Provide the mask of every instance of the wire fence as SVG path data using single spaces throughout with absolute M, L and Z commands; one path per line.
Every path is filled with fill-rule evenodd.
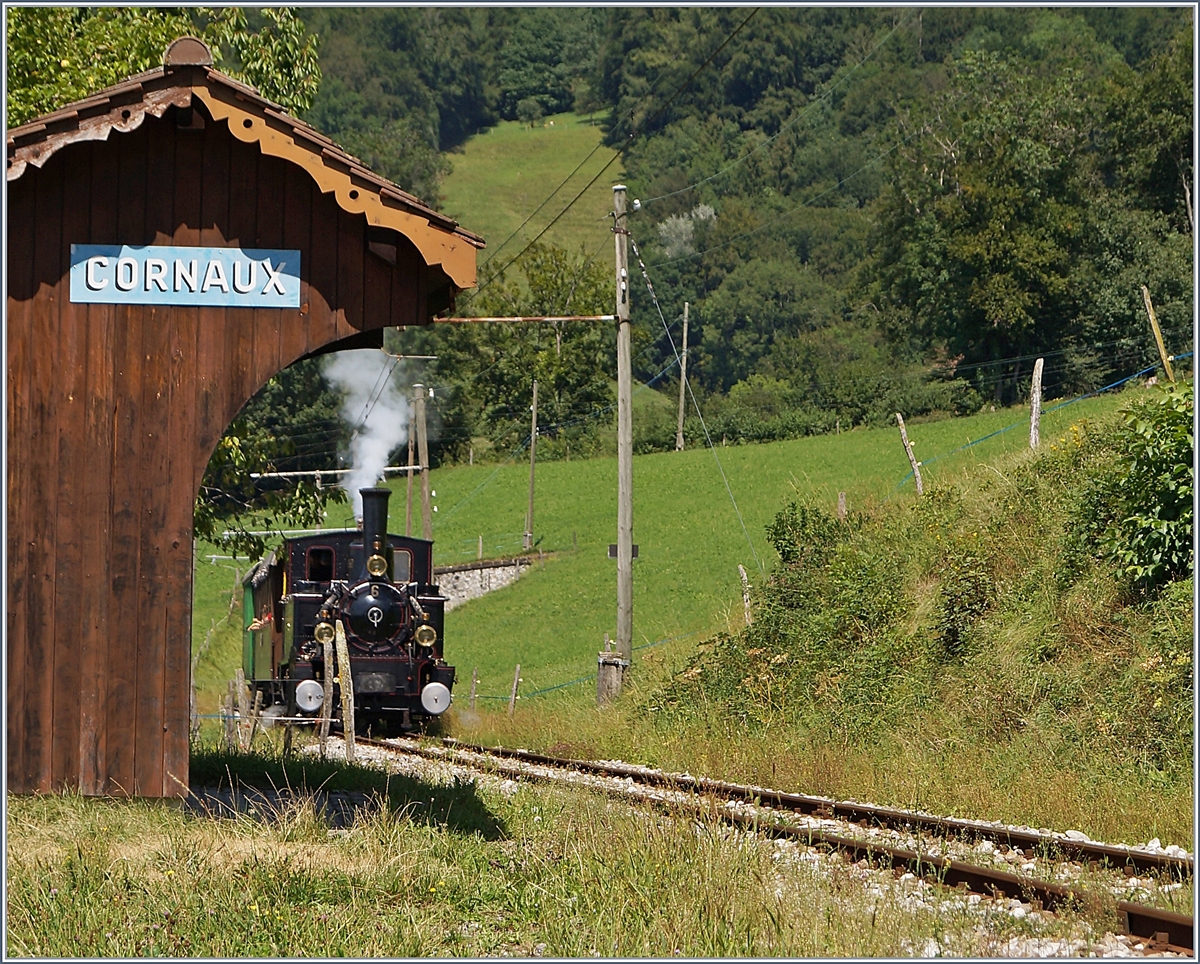
M 530 699 L 596 679 L 598 673 L 592 672 L 567 681 L 540 688 L 528 693 L 518 693 L 517 699 Z M 678 640 L 690 638 L 700 634 L 699 630 L 688 633 L 664 637 L 654 641 L 637 645 L 632 648 L 635 652 L 660 646 Z M 511 693 L 503 695 L 477 694 L 475 698 L 479 700 L 495 700 L 510 701 L 512 697 Z
M 1161 363 L 1155 363 L 1095 390 L 1058 403 L 1042 410 L 1041 414 L 1045 415 L 1089 398 L 1095 397 L 1118 388 L 1159 368 Z M 977 439 L 972 440 L 948 452 L 925 459 L 921 459 L 918 464 L 923 467 L 939 460 L 947 458 L 1020 427 L 1030 425 L 1030 417 L 1026 417 Z M 915 476 L 911 469 L 890 491 L 888 498 Z M 1193 352 L 1188 352 L 1170 356 L 1172 360 L 1193 357 Z

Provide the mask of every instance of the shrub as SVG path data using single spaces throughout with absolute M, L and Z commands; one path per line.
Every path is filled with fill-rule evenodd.
M 1190 573 L 1193 518 L 1193 434 L 1194 386 L 1186 383 L 1125 411 L 1124 449 L 1127 454 L 1113 490 L 1119 514 L 1109 525 L 1104 547 L 1138 588 L 1150 589 Z

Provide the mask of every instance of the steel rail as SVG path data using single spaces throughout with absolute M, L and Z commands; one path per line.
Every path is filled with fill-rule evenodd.
M 445 746 L 547 766 L 566 767 L 593 774 L 626 777 L 664 787 L 708 793 L 730 799 L 777 807 L 810 816 L 834 818 L 886 828 L 925 831 L 968 839 L 986 839 L 1016 847 L 1056 851 L 1066 857 L 1086 862 L 1095 861 L 1117 867 L 1129 867 L 1138 872 L 1171 872 L 1181 877 L 1191 877 L 1194 871 L 1194 858 L 1136 849 L 1128 846 L 1077 840 L 1052 834 L 961 818 L 943 817 L 895 808 L 782 791 L 682 774 L 663 772 L 628 764 L 561 758 L 524 750 L 471 744 L 448 738 L 442 741 Z
M 698 814 L 705 814 L 770 836 L 794 839 L 813 846 L 830 848 L 851 858 L 906 871 L 945 886 L 963 888 L 989 898 L 1020 897 L 1047 911 L 1079 905 L 1087 894 L 1086 888 L 1045 881 L 948 858 L 845 836 L 815 828 L 799 827 L 763 818 L 765 814 L 751 814 L 707 806 L 698 801 L 684 807 Z M 823 804 L 827 809 L 807 811 L 818 816 L 828 815 L 830 800 L 680 775 L 663 773 L 623 764 L 565 759 L 523 750 L 480 746 L 447 738 L 442 741 L 444 749 L 468 752 L 500 759 L 601 776 L 628 778 L 635 782 L 687 792 L 703 793 L 760 806 L 771 796 L 784 803 L 794 797 Z M 1194 946 L 1194 920 L 1191 916 L 1128 901 L 1114 902 L 1120 931 L 1145 942 L 1150 950 L 1192 953 Z M 853 803 L 851 812 L 879 810 L 884 818 L 900 814 L 911 821 L 904 826 L 913 829 L 912 820 L 935 821 L 928 826 L 964 825 L 980 835 L 1008 829 L 970 821 L 963 821 Z M 356 736 L 356 741 L 396 753 L 406 753 L 446 762 L 459 762 L 408 737 L 401 744 Z M 1040 842 L 1058 843 L 1058 838 L 1034 834 Z M 526 773 L 526 777 L 537 779 L 539 775 Z M 1116 847 L 1123 855 L 1128 849 Z

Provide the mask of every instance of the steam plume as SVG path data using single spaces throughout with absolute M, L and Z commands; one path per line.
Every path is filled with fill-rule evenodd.
M 396 383 L 394 360 L 375 348 L 337 352 L 329 355 L 321 370 L 325 379 L 343 395 L 341 414 L 352 431 L 347 453 L 343 453 L 353 470 L 342 478 L 341 484 L 353 504 L 355 517 L 361 517 L 362 507 L 359 489 L 374 485 L 381 477 L 391 452 L 406 441 L 410 416 L 408 401 Z

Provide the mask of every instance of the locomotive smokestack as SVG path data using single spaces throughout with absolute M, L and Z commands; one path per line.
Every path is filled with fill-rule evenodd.
M 363 559 L 367 560 L 374 555 L 382 555 L 386 554 L 388 515 L 388 502 L 391 490 L 381 487 L 359 489 L 362 502 Z

